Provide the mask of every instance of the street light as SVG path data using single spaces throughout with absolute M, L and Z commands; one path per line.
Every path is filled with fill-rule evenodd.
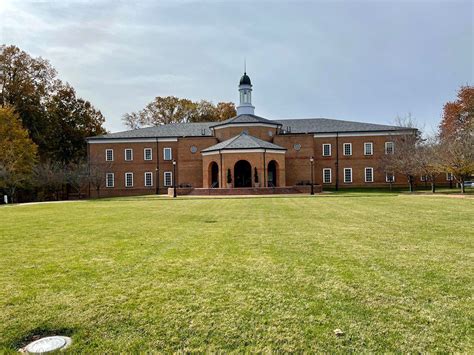
M 310 157 L 311 173 L 311 195 L 314 195 L 314 180 L 313 173 L 314 157 L 312 156 Z
M 176 180 L 176 162 L 177 161 L 173 160 L 173 198 L 175 198 L 177 197 Z

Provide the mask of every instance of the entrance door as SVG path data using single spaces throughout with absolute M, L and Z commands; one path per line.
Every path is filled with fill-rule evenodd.
M 234 169 L 234 173 L 235 187 L 250 187 L 252 186 L 251 179 L 251 166 L 249 162 L 244 160 L 240 160 L 235 164 Z
M 268 187 L 276 187 L 277 185 L 277 165 L 276 161 L 273 160 L 269 162 L 268 167 L 268 175 L 267 173 L 268 179 Z

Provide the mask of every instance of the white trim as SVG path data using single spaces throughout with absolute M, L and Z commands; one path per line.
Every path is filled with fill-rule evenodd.
M 113 188 L 114 186 L 115 179 L 114 177 L 114 173 L 106 173 L 106 188 Z M 109 187 L 108 182 L 108 176 L 111 175 L 112 177 L 112 183 Z
M 395 150 L 395 143 L 392 141 L 388 141 L 386 142 L 385 143 L 385 151 L 384 149 L 385 154 L 394 154 Z M 392 144 L 392 152 L 390 153 L 387 152 L 387 146 L 388 144 Z
M 454 179 L 454 175 L 452 173 L 448 172 L 446 174 L 446 181 L 453 181 Z
M 144 175 L 144 186 L 147 187 L 153 187 L 153 173 L 151 172 L 145 172 Z M 151 184 L 149 185 L 147 185 L 147 174 L 150 174 L 151 178 Z
M 323 168 L 322 174 L 323 176 L 322 175 L 323 184 L 331 184 L 332 182 L 332 169 L 330 168 Z M 329 182 L 326 182 L 325 179 L 325 172 L 328 171 L 329 171 Z
M 153 149 L 151 148 L 144 148 L 143 153 L 143 157 L 144 161 L 152 161 L 153 159 Z M 149 150 L 150 152 L 150 159 L 146 159 L 146 151 Z
M 124 175 L 125 179 L 124 183 L 125 187 L 129 188 L 134 186 L 134 179 L 133 172 L 126 172 Z M 127 175 L 130 174 L 131 176 L 131 185 L 128 186 L 127 183 Z
M 127 161 L 133 161 L 133 149 L 131 148 L 125 148 L 124 151 L 124 160 Z M 127 159 L 127 151 L 130 151 L 131 153 L 131 159 Z
M 101 144 L 106 143 L 110 144 L 119 143 L 139 143 L 160 142 L 177 142 L 179 138 L 132 138 L 126 139 L 128 138 L 124 138 L 118 139 L 110 138 L 108 139 L 92 139 L 87 141 L 88 144 Z M 203 137 L 201 136 L 195 136 L 198 137 Z M 195 137 L 193 136 L 188 136 L 191 137 Z M 211 136 L 206 136 L 209 137 Z
M 347 143 L 343 143 L 343 156 L 352 156 L 353 151 L 352 148 L 352 143 L 346 142 Z M 349 145 L 350 149 L 350 153 L 348 154 L 346 154 L 346 148 L 345 150 L 346 145 Z
M 163 150 L 163 160 L 166 161 L 172 161 L 173 159 L 173 152 L 171 147 L 164 147 Z M 170 152 L 170 159 L 166 159 L 166 151 L 169 150 Z
M 221 153 L 222 154 L 226 154 L 231 153 L 229 154 L 236 153 L 260 153 L 267 152 L 265 153 L 285 154 L 286 150 L 263 149 L 234 149 L 232 150 L 219 150 L 208 152 L 202 152 L 201 154 L 204 156 L 212 155 Z
M 350 133 L 352 132 L 342 133 L 316 133 L 314 134 L 314 138 L 322 138 L 345 137 L 354 137 L 377 136 L 392 136 L 401 135 L 412 134 L 413 132 L 412 130 L 406 131 L 399 131 L 377 132 L 356 132 Z
M 324 157 L 328 157 L 332 156 L 332 147 L 331 143 L 323 143 L 322 146 L 322 156 Z M 327 155 L 324 154 L 324 146 L 329 146 L 329 154 Z
M 344 183 L 352 183 L 353 181 L 353 179 L 352 168 L 344 168 L 343 171 L 343 179 Z M 350 176 L 351 174 L 350 178 L 351 177 L 350 181 L 346 181 L 346 170 L 350 170 Z
M 265 127 L 271 127 L 282 126 L 279 124 L 255 123 L 228 123 L 230 124 L 225 124 L 214 127 L 210 127 L 211 129 L 216 130 L 224 128 L 233 127 L 250 127 L 254 126 Z
M 365 168 L 364 169 L 364 179 L 366 183 L 373 183 L 375 179 L 374 178 L 374 169 L 371 167 L 367 167 Z M 371 170 L 371 179 L 372 177 L 371 181 L 368 181 L 367 178 L 367 170 Z
M 173 172 L 171 171 L 164 171 L 163 174 L 163 184 L 165 187 L 169 187 L 173 186 Z M 169 174 L 170 178 L 170 184 L 167 184 L 166 181 L 166 175 Z
M 387 173 L 386 171 L 385 176 L 385 180 L 388 184 L 390 181 L 388 179 L 388 174 L 390 174 L 392 177 L 392 183 L 396 182 L 395 181 L 395 174 L 392 173 Z
M 372 156 L 374 151 L 374 146 L 373 142 L 364 142 L 364 155 L 367 156 Z M 367 153 L 366 149 L 366 145 L 370 145 L 370 154 Z
M 109 148 L 110 149 L 106 149 L 105 152 L 105 159 L 106 161 L 114 161 L 114 150 Z M 109 150 L 112 154 L 111 155 L 111 159 L 109 160 L 108 157 L 108 152 Z

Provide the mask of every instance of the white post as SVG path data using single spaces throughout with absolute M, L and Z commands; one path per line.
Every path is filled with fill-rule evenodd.
M 8 204 L 8 196 L 6 195 L 4 195 L 4 203 L 7 204 Z

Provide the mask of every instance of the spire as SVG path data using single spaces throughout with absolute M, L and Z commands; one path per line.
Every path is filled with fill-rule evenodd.
M 246 114 L 254 114 L 254 107 L 252 104 L 251 98 L 252 90 L 252 86 L 250 78 L 246 72 L 246 61 L 244 58 L 244 73 L 240 80 L 239 84 L 240 102 L 239 106 L 237 108 L 237 115 Z

